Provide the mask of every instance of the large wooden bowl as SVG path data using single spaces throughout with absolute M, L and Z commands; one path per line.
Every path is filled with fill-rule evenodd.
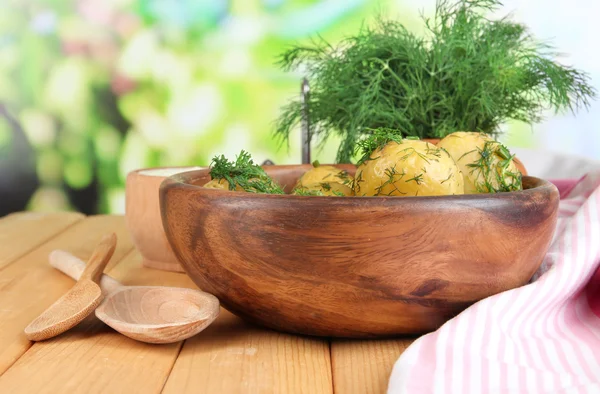
M 200 288 L 217 296 L 225 308 L 245 319 L 277 330 L 310 335 L 344 337 L 380 337 L 427 332 L 435 329 L 473 303 L 491 295 L 526 284 L 539 266 L 550 244 L 556 222 L 559 197 L 556 187 L 547 181 L 532 177 L 524 177 L 524 191 L 496 194 L 425 197 L 318 197 L 255 194 L 207 189 L 200 186 L 209 180 L 208 170 L 180 174 L 166 179 L 161 186 L 161 214 L 168 240 L 187 273 Z M 309 165 L 264 167 L 268 173 L 289 190 Z

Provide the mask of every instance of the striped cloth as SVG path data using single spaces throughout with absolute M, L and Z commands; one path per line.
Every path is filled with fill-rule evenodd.
M 473 305 L 437 330 L 418 339 L 404 352 L 394 366 L 388 385 L 388 394 L 419 393 L 600 393 L 600 172 L 587 175 L 573 185 L 562 185 L 557 181 L 561 196 L 557 228 L 550 248 L 539 270 L 528 285 L 489 297 Z

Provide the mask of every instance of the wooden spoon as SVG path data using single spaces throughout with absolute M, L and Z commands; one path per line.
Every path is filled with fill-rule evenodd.
M 104 298 L 98 283 L 103 271 L 113 254 L 116 246 L 116 237 L 114 233 L 104 237 L 94 251 L 87 265 L 82 262 L 82 272 L 78 281 L 73 288 L 59 299 L 28 325 L 24 331 L 27 338 L 33 341 L 39 341 L 51 338 L 60 334 L 75 326 L 94 311 Z
M 188 338 L 202 331 L 216 319 L 220 311 L 220 305 L 218 299 L 213 295 L 197 290 L 184 288 L 153 286 L 124 286 L 106 274 L 102 276 L 100 284 L 107 296 L 100 306 L 96 310 L 96 316 L 106 324 L 122 334 L 139 341 L 158 344 L 177 342 Z M 64 251 L 56 250 L 51 253 L 49 257 L 51 265 L 74 279 L 78 279 L 84 269 L 84 263 L 76 257 Z

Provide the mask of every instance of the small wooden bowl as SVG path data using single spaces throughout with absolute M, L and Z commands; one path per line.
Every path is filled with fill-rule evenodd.
M 217 296 L 225 308 L 245 319 L 280 331 L 321 336 L 346 337 L 383 337 L 432 331 L 473 303 L 491 295 L 526 284 L 538 268 L 549 246 L 556 225 L 559 196 L 557 188 L 548 181 L 532 177 L 523 177 L 525 190 L 495 194 L 422 197 L 316 197 L 243 193 L 201 188 L 209 179 L 207 170 L 189 172 L 168 178 L 161 186 L 161 212 L 167 237 L 187 273 L 200 288 Z M 289 191 L 301 174 L 310 169 L 310 165 L 292 166 L 265 166 L 266 171 Z M 337 166 L 354 172 L 354 166 Z
M 143 257 L 143 265 L 147 267 L 169 271 L 184 272 L 172 250 L 163 230 L 159 202 L 159 188 L 164 179 L 177 173 L 192 170 L 201 170 L 203 167 L 163 167 L 161 168 L 148 168 L 136 170 L 129 173 L 126 180 L 126 224 L 135 246 Z

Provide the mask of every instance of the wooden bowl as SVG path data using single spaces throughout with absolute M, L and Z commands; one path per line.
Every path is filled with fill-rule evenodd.
M 171 248 L 163 230 L 159 202 L 159 188 L 164 179 L 177 173 L 195 169 L 199 170 L 203 167 L 163 167 L 161 168 L 148 168 L 136 170 L 129 173 L 126 180 L 126 210 L 125 217 L 128 230 L 135 246 L 143 257 L 143 265 L 147 267 L 169 271 L 184 272 Z
M 201 289 L 217 296 L 226 309 L 252 322 L 281 331 L 310 335 L 340 337 L 383 337 L 432 331 L 473 303 L 491 295 L 526 284 L 540 265 L 550 243 L 555 228 L 559 198 L 558 190 L 550 182 L 532 177 L 523 177 L 525 190 L 497 194 L 419 197 L 317 197 L 255 194 L 200 188 L 209 178 L 207 170 L 183 173 L 166 179 L 161 186 L 161 212 L 167 237 L 187 273 Z M 299 176 L 312 166 L 265 166 L 266 171 L 289 190 Z M 353 172 L 355 167 L 337 166 Z

